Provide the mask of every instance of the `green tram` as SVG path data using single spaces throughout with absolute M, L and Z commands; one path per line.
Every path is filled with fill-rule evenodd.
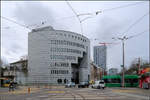
M 122 77 L 119 75 L 110 75 L 112 76 L 106 75 L 108 76 L 103 76 L 102 80 L 103 79 L 105 83 L 106 88 L 107 87 L 121 87 L 122 85 L 122 81 L 121 83 L 122 79 L 121 81 Z M 125 75 L 124 79 L 125 77 L 125 87 L 138 87 L 139 86 L 139 82 L 138 79 L 139 79 L 138 75 Z

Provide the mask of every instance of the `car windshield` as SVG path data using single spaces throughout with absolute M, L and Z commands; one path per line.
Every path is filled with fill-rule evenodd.
M 104 82 L 99 82 L 100 84 L 104 84 Z
M 81 82 L 80 84 L 85 84 L 85 82 Z

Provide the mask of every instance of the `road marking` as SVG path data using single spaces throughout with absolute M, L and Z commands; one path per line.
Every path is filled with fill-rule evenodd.
M 112 90 L 112 92 L 116 92 L 125 93 L 139 93 L 141 91 L 133 90 L 121 90 L 117 89 L 119 90 Z
M 61 93 L 65 93 L 65 91 L 49 91 L 46 93 L 57 93 L 55 94 Z
M 23 88 L 19 90 L 9 91 L 11 92 L 7 91 L 9 92 L 4 92 L 0 93 L 1 94 L 27 94 L 28 93 L 28 89 L 27 88 Z M 29 93 L 34 93 L 39 91 L 41 89 L 35 88 L 31 88 L 31 92 Z

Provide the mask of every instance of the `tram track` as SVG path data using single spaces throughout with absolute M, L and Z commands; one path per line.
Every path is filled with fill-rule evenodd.
M 69 91 L 70 92 L 65 92 L 69 94 L 73 97 L 73 100 L 82 100 L 86 100 L 84 96 L 78 93 Z M 82 98 L 80 99 L 76 96 L 80 96 Z
M 81 100 L 86 100 L 84 96 L 80 94 L 76 93 L 74 93 L 78 95 L 83 99 Z M 75 98 L 75 100 L 76 100 L 76 99 Z

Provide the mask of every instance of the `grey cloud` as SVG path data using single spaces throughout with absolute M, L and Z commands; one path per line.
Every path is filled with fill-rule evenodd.
M 77 32 L 79 33 L 80 32 L 80 28 L 79 23 L 76 17 L 68 18 L 62 18 L 64 17 L 73 16 L 73 12 L 71 10 L 65 3 L 49 2 L 45 6 L 45 3 L 41 2 L 30 1 L 26 2 L 17 2 L 15 6 L 15 9 L 9 9 L 12 7 L 7 6 L 5 10 L 3 8 L 3 12 L 5 12 L 3 16 L 9 17 L 6 13 L 10 13 L 10 16 L 15 16 L 17 22 L 26 24 L 27 25 L 41 24 L 41 21 L 48 21 L 48 24 L 53 26 L 56 29 L 60 29 Z M 91 46 L 95 45 L 99 45 L 98 42 L 112 42 L 112 37 L 118 37 L 122 36 L 122 32 L 124 32 L 126 28 L 128 28 L 130 24 L 136 20 L 133 20 L 142 14 L 142 12 L 147 12 L 149 6 L 142 5 L 141 8 L 137 6 L 134 7 L 136 8 L 127 8 L 118 10 L 103 14 L 92 19 L 87 20 L 83 24 L 83 31 L 86 36 L 92 39 L 95 38 L 100 39 L 96 41 L 91 41 Z M 24 30 L 26 29 L 21 28 L 15 24 L 10 24 L 8 22 L 8 26 L 10 25 L 10 28 L 7 27 L 3 28 L 2 32 L 3 32 L 3 36 L 2 42 L 4 43 L 2 48 L 6 49 L 7 51 L 9 51 L 2 55 L 6 55 L 5 57 L 9 56 L 8 53 L 14 58 L 16 57 L 18 58 L 26 52 L 27 52 L 27 34 L 28 32 Z M 148 45 L 144 43 L 148 43 L 148 38 L 145 42 L 146 37 L 148 36 L 143 36 L 143 38 L 131 41 L 129 41 L 131 42 L 126 44 L 126 60 L 127 63 L 133 59 L 128 57 L 127 56 L 142 56 L 140 57 L 146 56 L 147 58 L 148 50 Z M 80 8 L 80 6 L 76 6 L 72 3 L 73 8 L 79 13 L 86 12 L 91 12 L 88 10 L 92 9 L 96 9 L 90 11 L 95 11 L 99 9 L 99 8 L 103 9 L 104 8 L 113 8 L 114 6 L 125 5 L 122 3 L 117 3 L 114 5 L 112 5 L 108 3 L 104 4 L 100 2 L 94 3 L 89 3 L 83 2 Z M 122 62 L 122 50 L 121 52 L 122 47 L 120 43 L 119 45 L 108 48 L 108 64 L 110 67 L 114 67 L 119 66 L 119 69 Z M 131 31 L 129 32 L 137 32 L 144 29 L 148 26 L 144 21 L 143 24 L 138 23 L 140 24 L 139 28 L 135 25 Z M 16 29 L 16 32 L 12 30 L 11 26 Z M 91 54 L 93 54 L 93 47 L 91 47 Z M 88 7 L 82 7 L 84 3 Z M 130 47 L 134 47 L 139 51 L 134 51 L 136 50 Z M 140 42 L 144 44 L 146 45 L 139 45 Z M 12 61 L 12 59 L 8 58 L 8 61 Z M 131 52 L 131 48 L 132 49 L 134 53 Z M 7 30 L 5 33 L 4 30 L 8 29 Z M 128 45 L 128 44 L 132 44 L 133 45 Z M 15 15 L 11 15 L 12 13 Z M 8 31 L 9 28 L 10 31 Z M 139 42 L 136 41 L 139 40 Z
M 121 21 L 113 18 L 114 17 L 108 16 L 103 16 L 103 18 L 102 16 L 100 20 L 99 18 L 99 22 L 98 27 L 96 31 L 97 35 L 96 33 L 97 36 L 96 36 L 99 40 L 99 42 L 112 42 L 119 43 L 119 44 L 115 44 L 107 45 L 108 48 L 107 53 L 109 55 L 107 59 L 107 63 L 109 67 L 114 67 L 118 68 L 121 63 L 121 47 L 120 43 L 119 42 L 121 41 L 116 41 L 112 40 L 112 37 L 118 37 L 123 34 L 118 34 L 123 31 L 121 30 L 124 30 L 125 25 L 126 27 L 126 23 L 125 21 Z M 113 52 L 111 51 L 116 51 L 116 48 L 118 48 L 117 52 Z
M 38 2 L 25 2 L 21 4 L 18 4 L 16 9 L 14 13 L 18 20 L 24 22 L 24 24 L 29 25 L 40 24 L 44 21 L 48 21 L 52 23 L 53 22 L 53 18 L 52 14 L 53 12 L 47 7 L 42 5 L 42 3 Z
M 16 43 L 11 43 L 13 44 L 7 43 L 6 42 L 4 47 L 4 45 L 1 47 L 5 48 L 5 52 L 4 50 L 5 54 L 6 54 L 10 56 L 10 55 L 14 55 L 15 53 L 15 55 L 23 51 L 24 49 L 22 46 Z
M 20 45 L 16 43 L 16 44 L 11 45 L 11 50 L 13 53 L 17 53 L 22 51 L 24 49 L 23 46 Z
M 96 33 L 99 33 L 97 34 L 97 38 L 98 38 L 103 41 L 105 42 L 106 39 L 106 42 L 109 41 L 113 40 L 112 39 L 112 37 L 115 37 L 120 34 L 117 34 L 121 32 L 121 31 L 124 27 L 126 23 L 122 21 L 116 20 L 118 19 L 112 19 L 114 18 L 103 16 L 105 17 L 102 17 L 99 21 L 99 29 L 96 30 Z

